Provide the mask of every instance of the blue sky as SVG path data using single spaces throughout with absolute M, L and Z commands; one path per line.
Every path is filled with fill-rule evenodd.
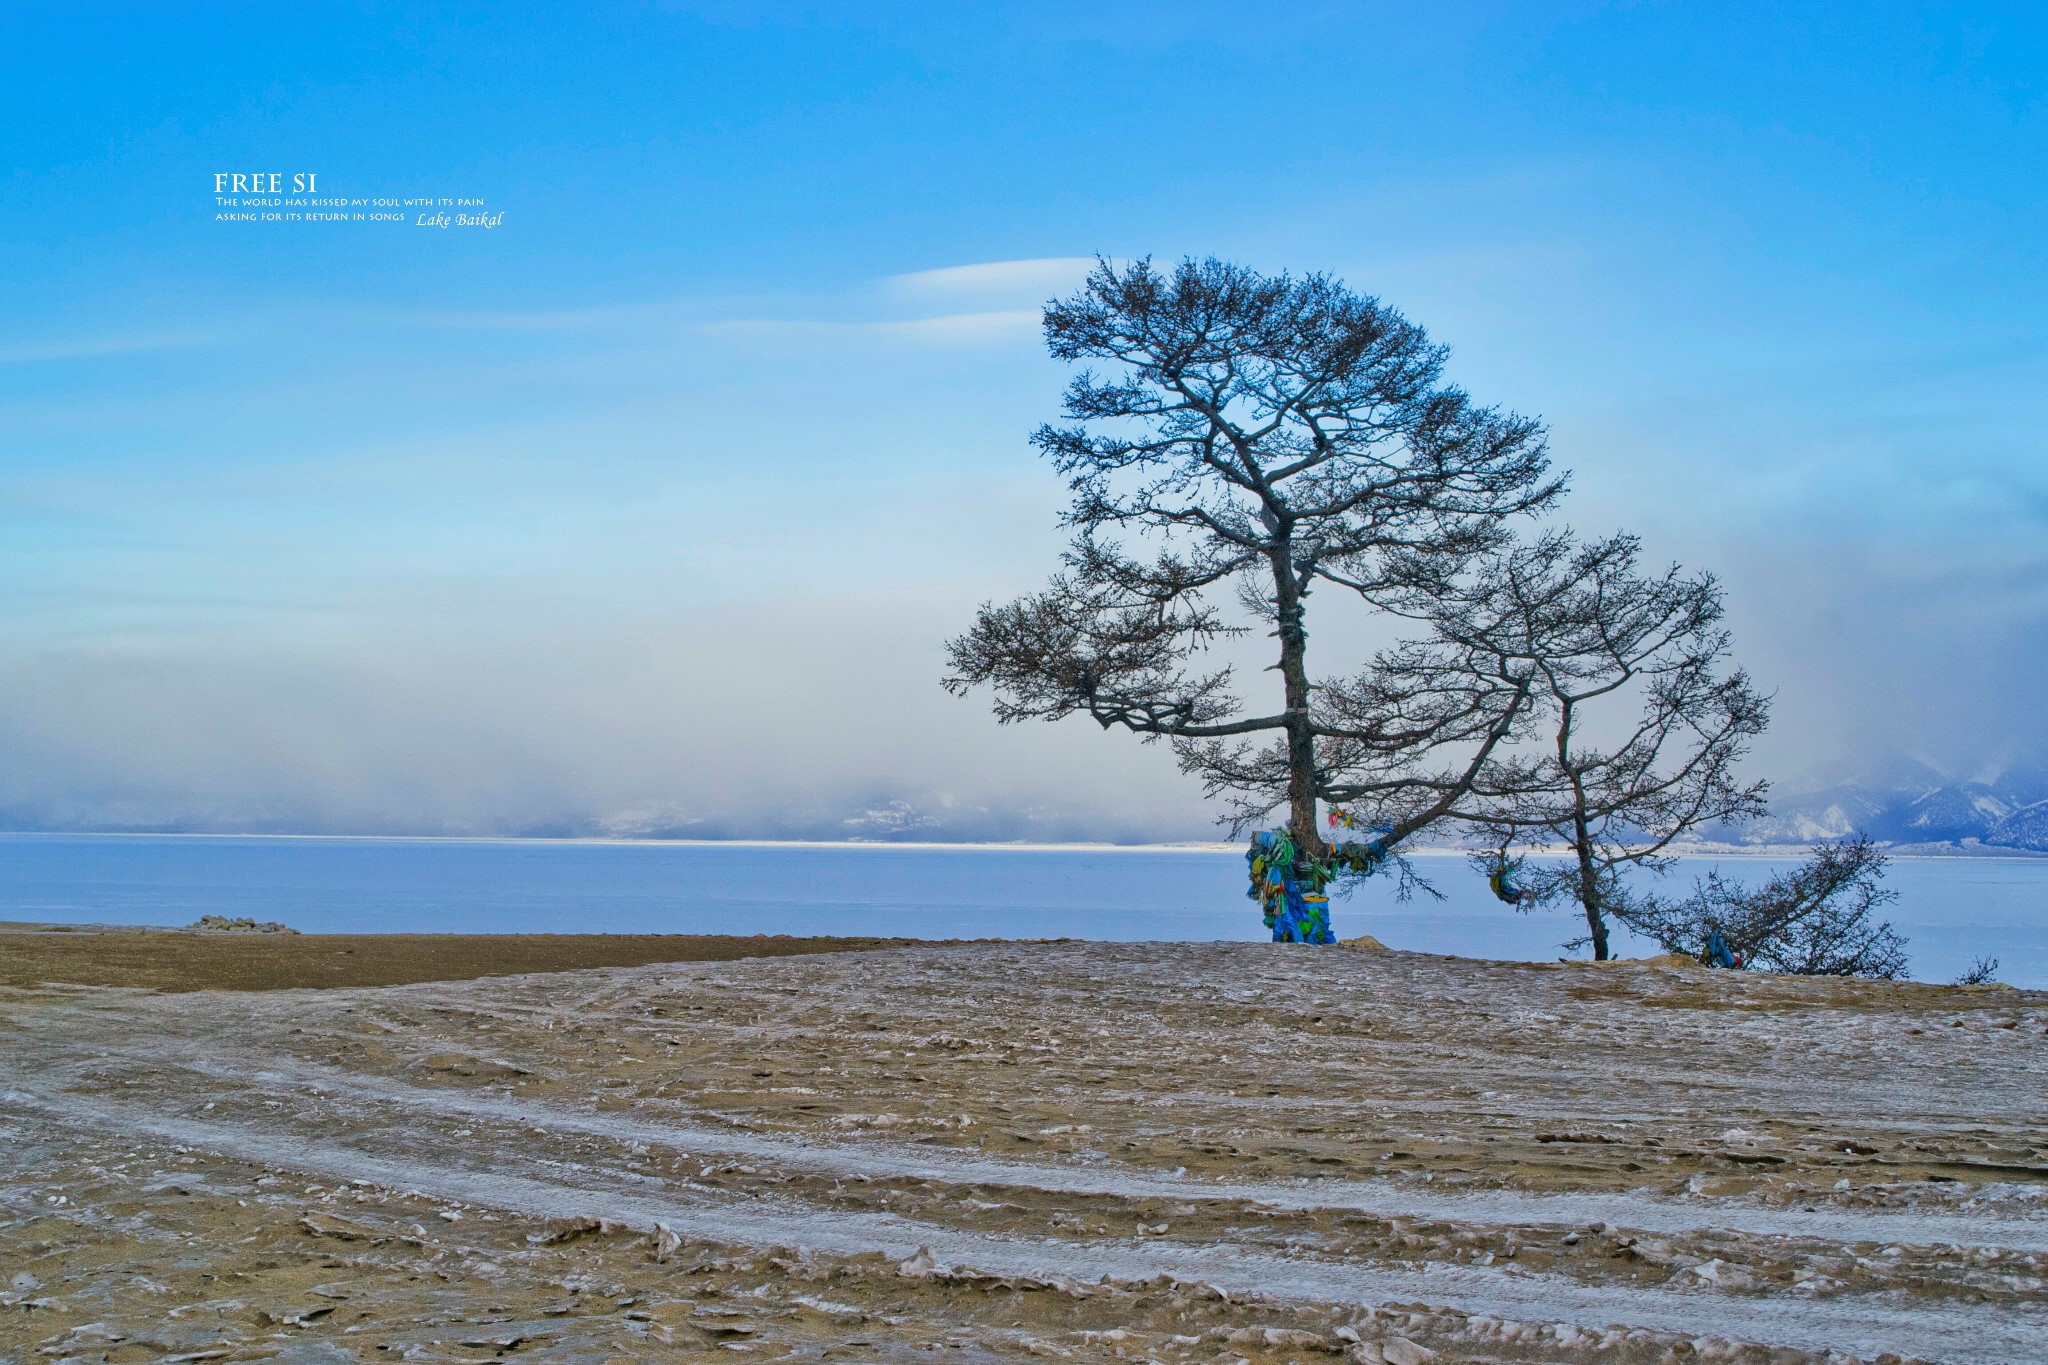
M 1328 270 L 1398 306 L 1454 348 L 1453 373 L 1482 399 L 1546 417 L 1581 526 L 1641 530 L 1651 551 L 1723 574 L 1744 660 L 1779 700 L 1759 768 L 1790 788 L 1901 750 L 1969 774 L 2042 749 L 2039 673 L 2048 656 L 2048 309 L 2048 42 L 2024 6 L 1596 4 L 1389 6 L 106 6 L 11 4 L 0 20 L 0 570 L 0 811 L 9 823 L 337 829 L 829 829 L 895 801 L 980 833 L 1200 833 L 1206 817 L 1163 755 L 1075 726 L 1008 732 L 937 690 L 940 643 L 981 599 L 1030 589 L 1050 565 L 1061 490 L 1023 438 L 1055 410 L 1062 374 L 1039 350 L 1034 313 L 1094 256 L 1218 254 L 1270 269 Z M 494 229 L 214 222 L 215 171 L 314 171 L 330 195 L 484 197 Z

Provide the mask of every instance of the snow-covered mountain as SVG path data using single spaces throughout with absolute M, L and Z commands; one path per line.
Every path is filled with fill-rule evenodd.
M 1985 842 L 1994 845 L 2048 852 L 2048 800 L 2041 800 L 2020 807 L 1998 821 L 1985 837 Z
M 1777 797 L 1767 818 L 1723 833 L 1733 841 L 1756 844 L 1808 843 L 1860 831 L 1877 840 L 1896 845 L 1972 845 L 2048 852 L 2048 771 L 2035 764 L 2010 767 L 1988 780 L 1960 780 L 1902 755 L 1888 760 L 1855 779 L 1832 787 Z

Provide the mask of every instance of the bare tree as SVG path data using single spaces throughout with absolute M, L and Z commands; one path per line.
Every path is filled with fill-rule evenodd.
M 1741 781 L 1735 770 L 1751 739 L 1766 727 L 1768 705 L 1741 670 L 1730 667 L 1720 587 L 1710 574 L 1686 575 L 1676 566 L 1654 575 L 1639 573 L 1640 543 L 1626 534 L 1586 544 L 1560 532 L 1492 555 L 1468 586 L 1435 585 L 1418 598 L 1441 640 L 1461 651 L 1461 671 L 1476 684 L 1526 677 L 1534 695 L 1517 732 L 1529 742 L 1498 748 L 1452 813 L 1492 845 L 1479 862 L 1496 870 L 1516 866 L 1513 892 L 1495 887 L 1522 907 L 1552 899 L 1574 900 L 1584 913 L 1596 960 L 1610 957 L 1609 919 L 1626 918 L 1636 898 L 1627 878 L 1632 869 L 1664 871 L 1672 843 L 1703 826 L 1762 814 L 1766 783 Z M 1571 853 L 1563 864 L 1517 866 L 1516 851 L 1561 844 Z
M 1980 956 L 1973 960 L 1972 965 L 1951 984 L 1965 986 L 1995 984 L 2000 961 L 1995 957 Z
M 1897 892 L 1880 886 L 1887 860 L 1862 835 L 1819 845 L 1807 862 L 1753 890 L 1723 879 L 1716 869 L 1698 881 L 1690 898 L 1669 904 L 1648 896 L 1631 904 L 1622 916 L 1627 924 L 1675 951 L 1706 959 L 1716 938 L 1745 965 L 1793 974 L 1900 978 L 1906 971 L 1905 941 L 1888 922 L 1874 920 L 1873 911 L 1897 898 Z
M 1441 377 L 1446 352 L 1395 311 L 1324 276 L 1268 276 L 1217 260 L 1188 261 L 1170 271 L 1099 264 L 1078 295 L 1045 308 L 1045 338 L 1054 357 L 1109 365 L 1077 374 L 1066 391 L 1066 425 L 1040 427 L 1033 441 L 1070 482 L 1072 543 L 1047 590 L 1004 606 L 984 605 L 970 630 L 950 644 L 949 691 L 991 685 L 1002 722 L 1080 716 L 1173 744 L 1183 769 L 1234 800 L 1233 823 L 1241 831 L 1281 804 L 1297 860 L 1326 860 L 1316 803 L 1359 795 L 1358 773 L 1397 767 L 1408 800 L 1386 846 L 1437 818 L 1514 726 L 1521 685 L 1433 677 L 1427 646 L 1391 651 L 1354 683 L 1317 683 L 1308 664 L 1308 597 L 1320 586 L 1377 609 L 1425 574 L 1447 577 L 1503 540 L 1505 519 L 1549 507 L 1563 486 L 1548 475 L 1544 434 L 1538 422 L 1477 404 Z M 1271 632 L 1279 705 L 1247 712 L 1229 668 L 1199 658 L 1220 639 L 1248 632 L 1247 620 Z

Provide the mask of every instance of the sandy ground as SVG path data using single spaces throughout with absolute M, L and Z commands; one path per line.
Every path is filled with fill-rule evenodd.
M 343 989 L 184 992 L 45 984 L 0 990 L 0 1361 L 833 1360 L 1063 1359 L 1252 1362 L 2048 1360 L 2048 995 L 2007 990 L 1791 980 L 1671 967 L 1495 964 L 1402 953 L 1275 946 L 1052 944 L 919 946 Z
M 134 929 L 0 922 L 0 987 L 50 982 L 145 987 L 168 991 L 216 989 L 249 990 L 375 986 L 533 972 L 869 949 L 908 942 L 876 938 L 630 934 L 313 934 Z

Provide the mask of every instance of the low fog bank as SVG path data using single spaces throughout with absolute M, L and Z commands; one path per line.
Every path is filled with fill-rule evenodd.
M 944 637 L 967 624 L 976 601 L 1032 589 L 1035 580 L 1010 568 L 1004 581 L 858 591 L 729 611 L 569 597 L 494 589 L 465 598 L 457 611 L 367 613 L 321 631 L 229 628 L 16 642 L 0 655 L 0 827 L 16 830 L 727 839 L 1172 842 L 1224 838 L 1211 807 L 1165 749 L 1080 721 L 998 727 L 984 697 L 954 698 L 942 691 Z M 2048 796 L 2048 733 L 2034 704 L 2042 631 L 2024 592 L 1972 606 L 1964 586 L 1884 580 L 1874 565 L 1849 585 L 1790 550 L 1742 553 L 1724 543 L 1703 556 L 1728 565 L 1739 656 L 1775 695 L 1776 722 L 1749 767 L 1775 781 L 1777 816 L 1754 833 L 1774 842 L 1825 836 L 1857 824 L 1890 839 L 1966 839 L 2037 819 L 2026 808 Z M 1366 656 L 1374 638 L 1333 615 L 1312 646 L 1324 668 Z M 1271 679 L 1250 655 L 1241 676 L 1254 693 Z
M 0 680 L 12 702 L 0 720 L 0 827 L 17 830 L 473 836 L 1159 842 L 1217 838 L 1213 817 L 1161 746 L 1141 746 L 1088 725 L 997 727 L 983 702 L 944 694 L 940 627 L 953 617 L 883 594 L 872 599 L 655 621 L 546 624 L 540 645 L 509 630 L 313 642 L 160 641 L 4 660 Z

